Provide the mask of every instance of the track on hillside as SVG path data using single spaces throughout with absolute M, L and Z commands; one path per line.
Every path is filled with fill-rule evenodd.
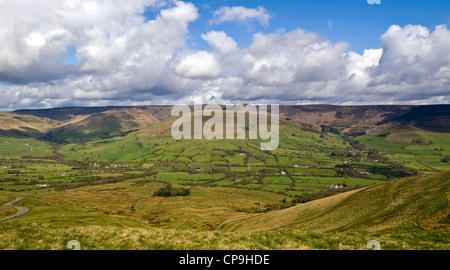
M 15 214 L 11 216 L 6 217 L 2 219 L 0 219 L 0 221 L 3 221 L 15 218 L 20 216 L 28 212 L 29 210 L 29 209 L 24 207 L 18 206 L 14 206 L 13 204 L 17 202 L 26 199 L 24 198 L 16 198 L 15 200 L 4 205 L 5 206 L 13 207 L 14 208 L 18 210 L 19 211 Z

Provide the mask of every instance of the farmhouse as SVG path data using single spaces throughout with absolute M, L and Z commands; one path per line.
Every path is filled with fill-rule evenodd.
M 333 185 L 329 185 L 328 188 L 331 189 L 339 189 L 344 187 L 344 185 L 340 184 L 337 184 Z
M 91 163 L 88 165 L 98 168 L 100 167 L 100 164 L 96 163 Z

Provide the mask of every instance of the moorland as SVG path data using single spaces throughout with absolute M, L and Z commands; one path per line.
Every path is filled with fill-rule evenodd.
M 171 135 L 171 127 L 176 118 L 171 115 L 171 106 L 63 108 L 0 112 L 0 219 L 16 214 L 18 209 L 4 205 L 18 198 L 26 198 L 14 204 L 29 209 L 26 214 L 0 222 L 0 249 L 66 249 L 67 241 L 78 240 L 83 249 L 294 249 L 366 249 L 367 241 L 378 240 L 383 249 L 450 249 L 450 105 L 410 106 L 350 106 L 310 105 L 306 106 L 280 106 L 279 148 L 269 151 L 260 149 L 261 140 L 175 140 Z

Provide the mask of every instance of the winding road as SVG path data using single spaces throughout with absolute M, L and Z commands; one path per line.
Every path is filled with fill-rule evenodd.
M 5 206 L 9 206 L 14 208 L 18 210 L 19 212 L 11 216 L 1 219 L 0 220 L 1 221 L 9 220 L 10 219 L 15 218 L 24 214 L 28 212 L 29 210 L 29 209 L 24 207 L 18 206 L 14 206 L 13 204 L 26 198 L 16 198 L 15 200 L 4 205 Z

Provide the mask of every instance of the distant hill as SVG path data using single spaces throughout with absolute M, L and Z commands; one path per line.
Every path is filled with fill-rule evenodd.
M 50 130 L 45 136 L 44 138 L 51 141 L 77 141 L 87 139 L 119 136 L 124 135 L 130 132 L 140 130 L 144 128 L 158 124 L 160 121 L 156 115 L 157 108 L 114 108 L 85 115 L 77 121 L 72 121 Z
M 12 112 L 6 112 L 0 113 L 0 134 L 11 136 L 29 136 L 57 142 L 74 142 L 90 139 L 119 136 L 157 124 L 170 116 L 170 107 L 97 107 L 75 108 L 62 108 L 35 110 L 20 110 Z
M 354 106 L 311 105 L 307 106 L 283 106 L 281 110 L 285 118 L 291 120 L 294 124 L 299 120 L 310 122 L 334 128 L 344 135 L 357 135 L 366 134 L 377 135 L 387 131 L 393 127 L 405 126 L 410 125 L 414 127 L 431 131 L 446 132 L 450 132 L 450 105 L 434 105 L 414 106 L 392 105 Z
M 163 123 L 167 121 L 173 121 L 170 115 L 171 106 L 139 106 L 137 107 L 99 107 L 42 109 L 34 110 L 19 110 L 12 112 L 0 112 L 0 134 L 11 136 L 30 136 L 58 142 L 68 142 L 107 137 L 120 136 L 133 131 L 156 127 L 148 131 L 153 134 L 166 134 L 170 123 Z M 450 132 L 450 105 L 409 106 L 397 105 L 351 106 L 317 105 L 306 105 L 302 106 L 280 106 L 280 119 L 283 124 L 297 126 L 303 129 L 319 132 L 323 129 L 344 135 L 360 135 L 365 134 L 376 135 L 386 133 L 395 128 L 415 128 L 440 132 Z M 165 129 L 158 132 L 159 128 Z
M 450 132 L 450 106 L 446 105 L 430 105 L 428 106 L 423 106 L 413 107 L 404 114 L 391 120 L 392 123 L 406 124 L 404 123 L 410 124 L 418 128 L 431 131 L 440 132 Z

